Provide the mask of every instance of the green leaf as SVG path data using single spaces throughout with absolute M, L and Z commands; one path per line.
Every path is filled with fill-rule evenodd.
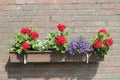
M 16 44 L 15 46 L 17 47 L 21 47 L 21 44 L 17 43 Z
M 17 52 L 19 54 L 21 54 L 23 52 L 22 49 L 18 49 Z
M 68 44 L 67 43 L 63 45 L 65 49 L 68 49 Z
M 14 51 L 16 50 L 14 49 L 16 48 L 12 47 L 10 49 L 9 47 L 9 52 Z
M 61 53 L 65 53 L 66 51 L 65 50 L 61 50 Z

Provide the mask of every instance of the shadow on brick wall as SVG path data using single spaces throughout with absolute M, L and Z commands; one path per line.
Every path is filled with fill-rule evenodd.
M 99 65 L 99 63 L 87 63 L 89 64 L 83 63 L 29 63 L 25 65 L 26 64 L 20 63 L 10 63 L 10 61 L 8 61 L 8 63 L 6 65 L 6 70 L 8 74 L 8 78 L 10 79 L 21 80 L 25 79 L 23 80 L 37 80 L 35 79 L 40 80 L 92 80 L 94 78 L 98 78 L 101 76 L 97 75 L 96 76 L 96 72 Z

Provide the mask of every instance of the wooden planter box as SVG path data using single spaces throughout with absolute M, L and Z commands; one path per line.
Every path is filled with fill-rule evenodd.
M 46 51 L 42 52 L 38 51 L 29 51 L 28 55 L 27 56 L 27 63 L 32 62 L 85 62 L 85 56 L 78 54 L 73 56 L 67 53 L 66 54 L 58 53 L 50 51 Z M 23 54 L 20 54 L 20 55 L 15 52 L 10 52 L 10 62 L 14 63 L 18 63 L 22 62 L 23 64 L 24 59 Z M 99 57 L 93 54 L 89 57 L 89 62 L 98 62 L 103 60 L 105 58 L 103 57 Z

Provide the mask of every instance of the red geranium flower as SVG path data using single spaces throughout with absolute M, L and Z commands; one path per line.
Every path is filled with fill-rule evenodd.
M 105 29 L 101 29 L 97 32 L 100 33 L 108 34 L 107 33 L 107 31 Z
M 30 44 L 26 42 L 22 44 L 22 49 L 25 50 L 26 50 L 30 48 Z
M 104 42 L 104 44 L 108 45 L 106 46 L 110 46 L 114 43 L 113 42 L 112 38 L 108 38 L 110 39 L 105 39 Z
M 64 30 L 66 27 L 66 25 L 62 24 L 58 24 L 58 26 L 57 26 L 59 31 L 64 31 Z
M 59 36 L 54 40 L 59 44 L 64 45 L 65 42 L 67 41 L 65 37 L 63 36 Z
M 38 36 L 39 36 L 37 32 L 32 32 L 30 36 L 33 40 L 34 39 L 38 38 Z
M 22 34 L 30 34 L 31 30 L 28 28 L 22 28 L 21 31 Z
M 93 44 L 94 48 L 102 48 L 102 41 L 100 40 L 96 40 Z

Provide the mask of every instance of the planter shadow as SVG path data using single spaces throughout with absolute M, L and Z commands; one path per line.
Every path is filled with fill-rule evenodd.
M 67 62 L 57 63 L 38 63 L 40 64 L 34 63 L 29 63 L 25 65 L 22 63 L 18 63 L 14 64 L 9 62 L 6 65 L 6 71 L 8 75 L 8 79 L 21 80 L 37 80 L 35 79 L 40 80 L 58 80 L 56 79 L 61 80 L 92 80 L 94 78 L 99 77 L 96 74 L 97 69 L 99 65 L 99 63 L 88 63 L 88 64 L 81 62 L 82 63 L 77 62 L 73 63 L 75 62 L 65 63 Z

